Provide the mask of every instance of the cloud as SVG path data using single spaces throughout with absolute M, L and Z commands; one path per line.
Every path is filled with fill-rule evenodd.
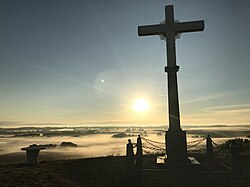
M 222 112 L 250 112 L 250 104 L 240 104 L 238 105 L 226 105 L 214 106 L 201 109 L 207 111 Z
M 212 96 L 206 96 L 197 98 L 187 99 L 181 102 L 181 104 L 188 104 L 198 102 L 204 101 L 202 102 L 206 101 L 219 98 L 222 96 L 220 95 L 214 95 Z
M 202 96 L 187 98 L 180 98 L 181 104 L 187 104 L 199 102 L 205 102 L 215 100 L 213 101 L 220 99 L 230 98 L 239 97 L 245 97 L 247 96 L 243 93 L 248 93 L 249 91 L 250 90 L 243 91 L 245 90 L 234 90 L 230 92 L 223 92 L 212 94 Z M 160 96 L 164 96 L 164 95 L 158 95 Z
M 0 121 L 0 125 L 3 126 L 7 126 L 18 125 L 22 123 L 23 122 L 15 121 Z
M 16 121 L 0 121 L 0 126 L 3 127 L 37 127 L 44 126 L 42 127 L 49 126 L 64 126 L 67 124 L 63 123 L 47 122 L 32 122 Z
M 165 94 L 158 94 L 159 97 L 167 97 L 169 95 Z

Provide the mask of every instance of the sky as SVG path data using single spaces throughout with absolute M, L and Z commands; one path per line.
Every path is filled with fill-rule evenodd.
M 27 125 L 31 126 L 65 124 L 69 126 L 84 125 L 132 125 L 136 124 L 145 125 L 161 125 L 168 124 L 168 111 L 165 68 L 166 64 L 166 43 L 157 36 L 137 37 L 137 27 L 141 25 L 158 24 L 164 20 L 164 6 L 174 4 L 175 19 L 179 21 L 186 21 L 205 20 L 205 28 L 204 32 L 184 33 L 176 41 L 177 63 L 180 67 L 178 78 L 180 109 L 182 125 L 201 125 L 228 124 L 233 125 L 250 124 L 250 35 L 250 2 L 246 0 L 176 0 L 172 1 L 154 0 L 110 0 L 106 1 L 95 0 L 0 0 L 0 123 L 0 127 L 10 126 Z M 149 103 L 150 107 L 146 112 L 137 112 L 133 110 L 133 103 L 138 98 L 143 98 Z

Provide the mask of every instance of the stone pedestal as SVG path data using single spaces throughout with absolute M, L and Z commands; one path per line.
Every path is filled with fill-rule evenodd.
M 167 154 L 166 163 L 174 164 L 175 163 L 179 163 L 177 164 L 184 163 L 190 163 L 190 160 L 188 159 L 187 150 L 186 135 L 186 131 L 178 130 L 179 131 L 174 131 L 168 130 L 170 131 L 166 131 L 165 137 L 166 145 L 166 150 Z
M 38 162 L 39 154 L 40 150 L 46 149 L 47 148 L 43 146 L 39 146 L 35 144 L 31 145 L 29 147 L 21 148 L 21 150 L 26 151 L 27 159 L 27 164 L 30 165 L 36 165 Z

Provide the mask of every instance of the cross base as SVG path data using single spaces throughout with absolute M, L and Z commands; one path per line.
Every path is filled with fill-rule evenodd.
M 202 169 L 202 167 L 200 163 L 193 157 L 188 157 L 188 162 L 177 163 L 169 162 L 168 161 L 166 157 L 167 156 L 158 156 L 157 159 L 157 164 L 160 168 L 164 168 L 170 171 L 181 171 L 185 170 L 198 171 Z
M 191 161 L 188 159 L 187 150 L 186 135 L 186 131 L 178 130 L 168 130 L 170 131 L 166 131 L 165 138 L 166 144 L 166 148 L 167 156 L 166 161 L 169 163 L 179 163 L 177 164 L 184 163 L 188 163 Z

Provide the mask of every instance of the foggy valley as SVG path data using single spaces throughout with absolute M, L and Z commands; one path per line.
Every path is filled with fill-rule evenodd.
M 125 155 L 125 147 L 129 138 L 135 143 L 138 134 L 145 138 L 154 140 L 160 142 L 164 142 L 165 137 L 164 126 L 152 127 L 132 127 L 128 128 L 122 127 L 107 126 L 105 127 L 48 127 L 40 128 L 32 127 L 10 128 L 0 128 L 0 154 L 1 160 L 5 160 L 4 164 L 11 163 L 16 163 L 25 162 L 26 156 L 25 152 L 20 149 L 33 144 L 44 145 L 48 148 L 40 152 L 40 161 L 46 160 L 67 159 L 82 158 L 106 156 L 112 156 Z M 187 132 L 187 142 L 195 141 L 210 134 L 213 139 L 216 143 L 220 144 L 231 138 L 249 138 L 250 132 L 250 126 L 244 125 L 235 127 L 223 125 L 214 126 L 189 126 L 184 127 Z M 63 147 L 59 145 L 63 142 L 71 142 L 77 145 L 77 147 Z M 205 142 L 203 142 L 200 147 L 205 146 Z

